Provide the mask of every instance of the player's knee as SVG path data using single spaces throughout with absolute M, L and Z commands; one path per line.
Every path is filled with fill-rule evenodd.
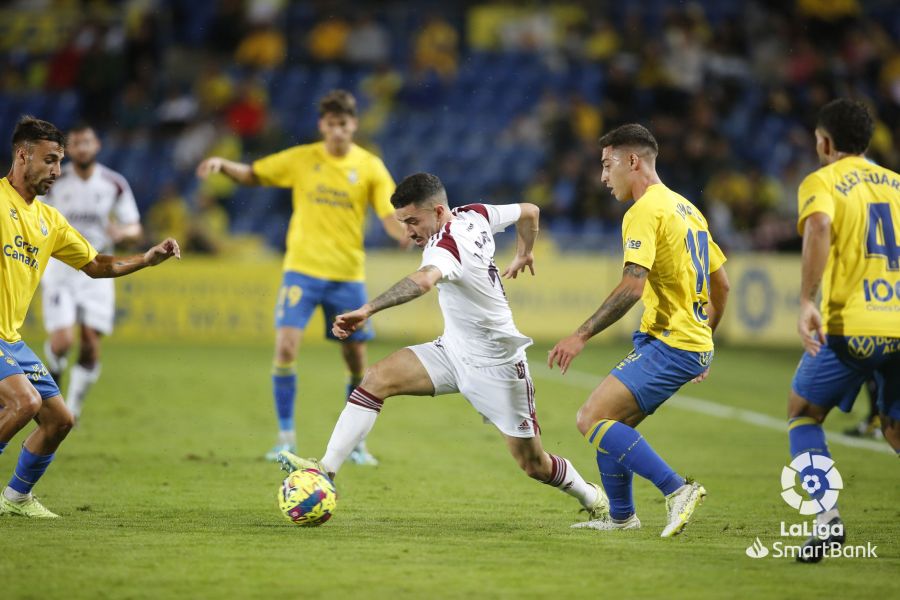
M 792 392 L 789 398 L 788 409 L 788 418 L 792 419 L 800 417 L 806 417 L 814 419 L 817 423 L 821 424 L 827 415 L 827 411 L 815 405 L 810 403 L 801 397 Z
M 49 437 L 56 441 L 61 441 L 65 438 L 75 425 L 75 418 L 70 411 L 66 410 L 54 415 L 54 418 L 46 423 L 46 430 Z
M 596 411 L 592 409 L 589 405 L 584 405 L 579 410 L 576 416 L 576 426 L 578 430 L 582 435 L 586 434 L 595 423 L 603 417 L 598 415 Z
M 5 402 L 5 408 L 13 418 L 22 423 L 26 423 L 37 415 L 42 406 L 42 399 L 37 391 L 32 388 L 30 389 L 13 392 L 4 398 Z
M 385 369 L 378 363 L 367 367 L 360 385 L 368 392 L 382 400 L 392 395 L 398 386 L 392 384 L 386 376 Z

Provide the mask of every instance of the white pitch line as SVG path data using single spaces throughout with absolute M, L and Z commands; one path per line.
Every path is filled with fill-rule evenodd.
M 761 413 L 689 396 L 678 393 L 667 402 L 666 406 L 714 417 L 740 421 L 783 433 L 787 433 L 787 421 Z M 601 376 L 570 369 L 564 377 L 557 371 L 552 371 L 542 364 L 531 366 L 531 370 L 538 378 L 547 379 L 592 391 L 600 382 Z M 895 454 L 894 450 L 884 441 L 880 441 L 861 439 L 834 432 L 827 432 L 827 442 L 882 453 Z

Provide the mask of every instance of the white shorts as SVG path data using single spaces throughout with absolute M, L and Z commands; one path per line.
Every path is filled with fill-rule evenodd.
M 460 392 L 475 409 L 505 435 L 520 438 L 533 438 L 540 432 L 536 414 L 533 386 L 526 359 L 495 366 L 477 367 L 465 364 L 442 344 L 440 338 L 432 342 L 408 347 L 421 361 L 435 388 L 434 396 Z
M 77 323 L 81 323 L 106 335 L 112 333 L 115 313 L 115 291 L 113 279 L 93 279 L 84 273 L 57 261 L 51 261 L 46 270 L 41 283 L 42 295 L 42 307 L 44 326 L 47 332 L 71 327 Z

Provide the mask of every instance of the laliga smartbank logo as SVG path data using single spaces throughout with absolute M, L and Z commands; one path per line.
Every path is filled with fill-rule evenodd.
M 802 515 L 812 515 L 811 520 L 798 523 L 780 522 L 779 538 L 800 538 L 799 544 L 792 540 L 777 540 L 768 547 L 758 536 L 744 551 L 749 558 L 758 559 L 770 556 L 774 558 L 791 558 L 813 563 L 805 558 L 877 558 L 877 546 L 868 542 L 864 545 L 844 546 L 844 524 L 838 519 L 825 523 L 817 522 L 815 515 L 831 510 L 836 506 L 839 493 L 843 486 L 841 475 L 834 465 L 834 461 L 825 456 L 807 452 L 799 455 L 783 468 L 781 475 L 782 499 Z

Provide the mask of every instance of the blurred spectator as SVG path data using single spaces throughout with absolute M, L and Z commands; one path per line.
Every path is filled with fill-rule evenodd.
M 271 69 L 277 67 L 283 63 L 287 55 L 287 47 L 284 35 L 280 29 L 268 24 L 260 24 L 251 29 L 239 44 L 235 54 L 235 61 L 239 64 L 261 69 Z
M 432 15 L 427 18 L 421 30 L 416 34 L 414 44 L 414 68 L 419 71 L 433 72 L 445 80 L 452 79 L 456 75 L 458 68 L 458 40 L 459 36 L 456 30 L 449 22 L 437 15 Z
M 162 189 L 160 197 L 151 207 L 147 214 L 146 221 L 149 239 L 163 239 L 169 237 L 177 239 L 187 239 L 190 226 L 190 213 L 189 208 L 174 182 L 167 182 Z
M 340 61 L 344 59 L 348 37 L 350 33 L 350 28 L 346 20 L 340 17 L 333 16 L 317 23 L 309 34 L 308 42 L 310 55 L 315 61 L 322 62 Z
M 386 64 L 390 56 L 390 35 L 387 29 L 370 14 L 366 13 L 357 20 L 347 38 L 345 53 L 346 58 L 349 62 L 362 65 L 375 65 Z
M 255 137 L 262 132 L 266 119 L 268 98 L 264 87 L 252 79 L 248 78 L 239 85 L 235 100 L 228 108 L 226 112 L 226 119 L 230 128 L 244 139 Z
M 192 252 L 208 254 L 216 254 L 221 252 L 227 245 L 229 237 L 229 217 L 224 208 L 220 206 L 215 196 L 201 192 L 197 197 L 197 210 L 191 219 L 185 245 L 185 249 Z

